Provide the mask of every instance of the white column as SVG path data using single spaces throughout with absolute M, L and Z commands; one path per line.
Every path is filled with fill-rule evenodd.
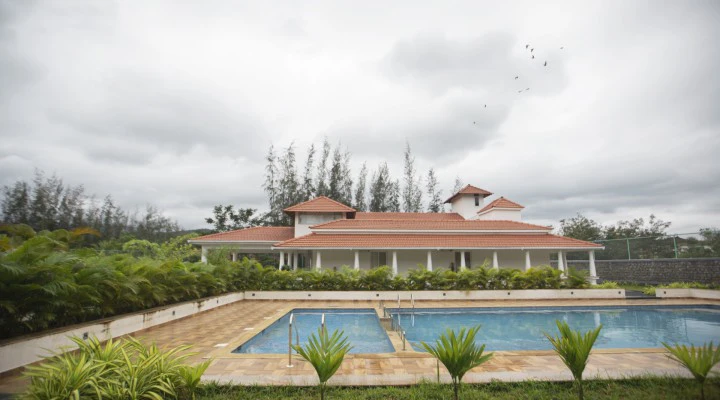
M 493 251 L 493 255 L 492 266 L 493 269 L 499 269 L 498 256 L 497 251 Z
M 282 268 L 284 264 L 284 259 L 285 259 L 283 250 L 279 254 L 279 268 Z
M 298 264 L 299 256 L 297 252 L 294 252 L 292 256 L 292 266 L 293 270 L 297 270 Z
M 319 270 L 320 270 L 322 265 L 321 262 L 321 253 L 318 249 L 318 251 L 316 251 L 316 263 L 315 268 Z
M 597 274 L 596 270 L 595 259 L 594 250 L 590 250 L 592 251 L 589 251 L 589 280 L 592 286 L 597 284 Z
M 465 270 L 466 268 L 465 253 L 466 252 L 462 251 L 460 253 L 460 270 Z
M 359 256 L 359 251 L 356 250 L 354 253 L 354 268 L 355 270 L 359 270 L 360 269 Z
M 531 251 L 527 250 L 525 252 L 525 271 L 529 270 L 531 267 L 531 263 L 530 252 Z
M 234 252 L 230 255 L 232 256 L 232 260 L 233 262 L 237 261 L 237 254 L 238 253 Z
M 393 276 L 396 276 L 398 273 L 397 253 L 398 252 L 394 251 L 393 250 L 392 255 L 392 268 Z
M 563 276 L 565 275 L 565 270 L 563 253 L 564 252 L 560 251 L 558 253 L 558 270 L 561 271 Z
M 567 252 L 563 252 L 563 256 L 564 264 L 566 270 L 569 270 L 569 266 L 567 256 L 568 253 Z
M 207 255 L 208 249 L 204 246 L 202 246 L 201 249 L 201 262 L 203 263 L 207 263 Z
M 427 253 L 427 265 L 426 267 L 428 271 L 432 271 L 433 270 L 432 261 L 432 253 L 433 252 L 429 251 Z

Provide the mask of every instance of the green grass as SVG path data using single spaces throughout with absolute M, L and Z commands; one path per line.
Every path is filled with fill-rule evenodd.
M 651 378 L 620 380 L 587 380 L 585 390 L 588 399 L 640 399 L 644 400 L 661 399 L 698 399 L 700 394 L 696 381 L 689 379 L 655 377 Z M 464 384 L 461 391 L 461 399 L 493 399 L 504 400 L 527 399 L 550 400 L 577 399 L 577 393 L 571 382 L 526 381 L 517 383 L 494 382 L 485 384 Z M 348 400 L 444 400 L 452 397 L 452 387 L 448 384 L 421 383 L 417 385 L 406 387 L 328 387 L 327 399 Z M 317 387 L 303 387 L 233 386 L 208 384 L 199 389 L 197 400 L 239 400 L 312 399 L 318 397 Z M 706 393 L 707 399 L 720 399 L 720 378 L 707 381 Z

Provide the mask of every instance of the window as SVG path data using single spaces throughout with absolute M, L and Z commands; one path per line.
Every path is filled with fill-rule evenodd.
M 371 252 L 371 268 L 388 265 L 387 264 L 387 253 L 385 252 Z
M 306 225 L 315 225 L 324 223 L 343 218 L 341 213 L 319 213 L 315 214 L 303 213 L 299 213 L 299 224 Z
M 479 206 L 480 204 L 480 195 L 478 194 L 474 194 L 475 206 Z

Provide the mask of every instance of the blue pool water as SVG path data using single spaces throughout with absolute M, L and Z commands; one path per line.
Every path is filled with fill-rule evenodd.
M 311 333 L 316 333 L 321 324 L 321 315 L 325 312 L 325 319 L 328 332 L 332 333 L 336 329 L 343 330 L 353 348 L 349 353 L 386 353 L 395 351 L 374 310 L 370 309 L 295 309 L 278 320 L 244 344 L 234 350 L 233 353 L 255 353 L 286 354 L 288 350 L 288 326 L 290 314 L 294 314 L 295 320 L 293 330 L 293 344 L 297 342 L 296 329 L 301 346 L 306 343 Z
M 596 342 L 595 348 L 662 348 L 661 342 L 701 345 L 712 340 L 717 344 L 720 339 L 720 307 L 706 306 L 667 306 L 657 307 L 635 306 L 631 307 L 562 307 L 524 308 L 416 309 L 413 313 L 409 310 L 388 310 L 395 321 L 400 323 L 414 349 L 421 350 L 420 342 L 433 343 L 448 328 L 456 329 L 478 325 L 482 326 L 476 338 L 477 343 L 487 345 L 486 350 L 545 350 L 552 348 L 542 332 L 558 335 L 555 319 L 564 320 L 574 329 L 587 331 L 602 323 L 603 328 Z

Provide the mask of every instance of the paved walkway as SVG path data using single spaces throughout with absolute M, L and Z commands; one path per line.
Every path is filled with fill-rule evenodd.
M 244 384 L 278 385 L 282 384 L 307 385 L 316 383 L 315 373 L 310 365 L 297 356 L 293 357 L 293 367 L 289 369 L 287 355 L 232 354 L 232 350 L 293 308 L 379 308 L 379 301 L 271 301 L 247 300 L 212 310 L 188 318 L 138 332 L 133 335 L 144 341 L 155 342 L 162 347 L 191 344 L 196 354 L 190 360 L 194 362 L 213 357 L 213 361 L 203 379 Z M 437 380 L 437 362 L 427 354 L 401 350 L 400 337 L 391 332 L 391 340 L 397 351 L 389 354 L 361 355 L 349 355 L 331 383 L 341 385 L 366 385 L 411 384 L 424 379 Z M 550 380 L 564 380 L 572 378 L 558 357 L 552 351 L 518 351 L 514 352 L 496 352 L 491 361 L 471 371 L 464 380 L 468 382 L 484 382 L 492 379 L 509 380 L 539 379 Z M 676 374 L 684 372 L 659 349 L 605 349 L 593 351 L 586 373 L 587 377 L 618 377 L 647 374 Z M 672 305 L 715 304 L 720 306 L 720 301 L 680 299 L 631 300 L 475 301 L 416 301 L 416 307 L 480 307 L 652 305 Z M 25 383 L 16 376 L 0 377 L 0 391 L 18 391 Z M 448 381 L 447 375 L 440 365 L 441 380 Z M 388 303 L 387 307 L 395 307 L 396 303 Z

